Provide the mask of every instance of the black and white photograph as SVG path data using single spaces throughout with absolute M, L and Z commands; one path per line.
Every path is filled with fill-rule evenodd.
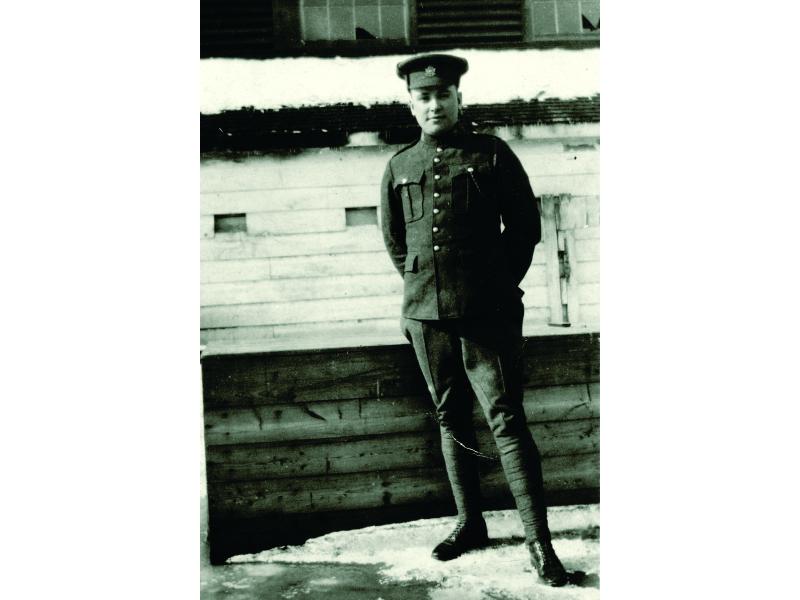
M 796 3 L 604 3 L 602 50 L 600 0 L 208 0 L 128 5 L 81 0 L 10 4 L 4 13 L 3 182 L 2 400 L 0 531 L 3 537 L 3 598 L 267 600 L 570 600 L 780 599 L 797 597 L 797 382 L 797 186 Z
M 600 11 L 599 0 L 278 0 L 257 2 L 202 0 L 200 42 L 200 328 L 204 450 L 201 491 L 201 598 L 480 599 L 555 598 L 593 600 L 600 594 L 600 359 Z

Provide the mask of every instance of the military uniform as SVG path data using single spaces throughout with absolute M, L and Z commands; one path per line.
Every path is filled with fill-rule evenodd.
M 522 405 L 521 354 L 523 308 L 519 286 L 532 261 L 534 248 L 541 237 L 541 225 L 535 197 L 522 165 L 505 142 L 494 136 L 476 134 L 458 125 L 436 136 L 422 132 L 420 140 L 396 153 L 388 162 L 381 184 L 382 231 L 388 252 L 403 280 L 402 327 L 413 347 L 433 400 L 441 434 L 442 450 L 461 524 L 483 522 L 470 389 L 478 399 L 492 431 L 506 477 L 519 510 L 529 544 L 535 542 L 551 543 L 543 495 L 540 455 L 528 429 Z M 397 71 L 410 85 L 435 87 L 437 79 L 456 82 L 466 69 L 466 61 L 443 55 L 430 55 L 401 63 Z M 433 556 L 446 560 L 469 548 L 459 527 L 452 535 L 456 550 L 444 558 L 435 551 Z M 552 585 L 563 585 L 563 566 L 559 572 Z M 476 537 L 485 541 L 485 523 Z
M 382 182 L 382 211 L 384 238 L 394 265 L 404 278 L 403 316 L 415 319 L 447 319 L 484 316 L 514 305 L 522 294 L 518 286 L 531 263 L 534 247 L 541 237 L 540 217 L 527 175 L 508 145 L 497 137 L 457 131 L 437 139 L 424 135 L 417 143 L 402 150 L 389 161 Z

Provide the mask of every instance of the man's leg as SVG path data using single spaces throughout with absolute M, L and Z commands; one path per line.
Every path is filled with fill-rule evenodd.
M 451 326 L 434 321 L 430 322 L 404 319 L 404 332 L 412 344 L 432 398 L 440 431 L 442 452 L 458 515 L 457 526 L 451 535 L 434 549 L 433 557 L 443 560 L 450 560 L 468 550 L 485 544 L 487 540 L 485 524 L 482 515 L 482 502 L 477 461 L 475 450 L 477 442 L 472 421 L 472 399 L 463 369 L 460 352 L 460 341 Z
M 461 332 L 461 345 L 465 371 L 483 410 L 496 442 L 503 469 L 521 518 L 532 560 L 540 576 L 552 585 L 563 585 L 566 581 L 566 573 L 552 549 L 543 485 L 540 453 L 527 426 L 522 402 L 523 398 L 521 364 L 521 319 L 515 320 L 470 321 Z

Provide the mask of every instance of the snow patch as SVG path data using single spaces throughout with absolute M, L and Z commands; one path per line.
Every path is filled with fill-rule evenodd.
M 468 553 L 452 561 L 442 562 L 434 560 L 430 555 L 432 547 L 452 531 L 453 518 L 449 517 L 370 527 L 359 530 L 336 532 L 308 540 L 304 545 L 271 549 L 257 554 L 236 556 L 228 560 L 232 563 L 317 563 L 376 564 L 381 566 L 379 573 L 382 583 L 388 584 L 417 581 L 433 582 L 437 586 L 429 592 L 432 600 L 467 600 L 497 597 L 529 597 L 532 587 L 536 587 L 537 598 L 573 598 L 581 600 L 597 600 L 600 596 L 598 587 L 577 588 L 569 585 L 571 591 L 554 590 L 538 582 L 524 543 L 523 529 L 517 511 L 509 510 L 484 512 L 491 542 L 487 548 Z M 576 536 L 577 533 L 595 530 L 599 525 L 599 508 L 595 504 L 549 508 L 549 517 L 555 550 L 569 571 L 585 571 L 596 580 L 598 575 L 599 540 L 591 536 Z
M 285 107 L 322 106 L 346 103 L 367 106 L 407 101 L 404 83 L 395 74 L 395 66 L 409 55 L 389 55 L 359 58 L 323 58 L 315 57 L 281 58 L 265 60 L 231 59 L 204 59 L 200 61 L 200 109 L 202 114 L 211 114 L 248 107 L 265 110 Z M 589 97 L 599 93 L 599 48 L 581 50 L 550 49 L 498 50 L 455 50 L 450 53 L 469 60 L 469 70 L 462 80 L 461 87 L 465 104 L 505 103 L 512 100 Z

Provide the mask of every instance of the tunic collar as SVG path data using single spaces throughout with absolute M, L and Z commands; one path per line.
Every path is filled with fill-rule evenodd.
M 438 136 L 433 136 L 429 135 L 424 132 L 421 133 L 420 142 L 423 146 L 430 148 L 434 148 L 438 146 L 458 146 L 460 142 L 464 139 L 466 132 L 464 126 L 460 123 L 458 123 L 450 130 Z

